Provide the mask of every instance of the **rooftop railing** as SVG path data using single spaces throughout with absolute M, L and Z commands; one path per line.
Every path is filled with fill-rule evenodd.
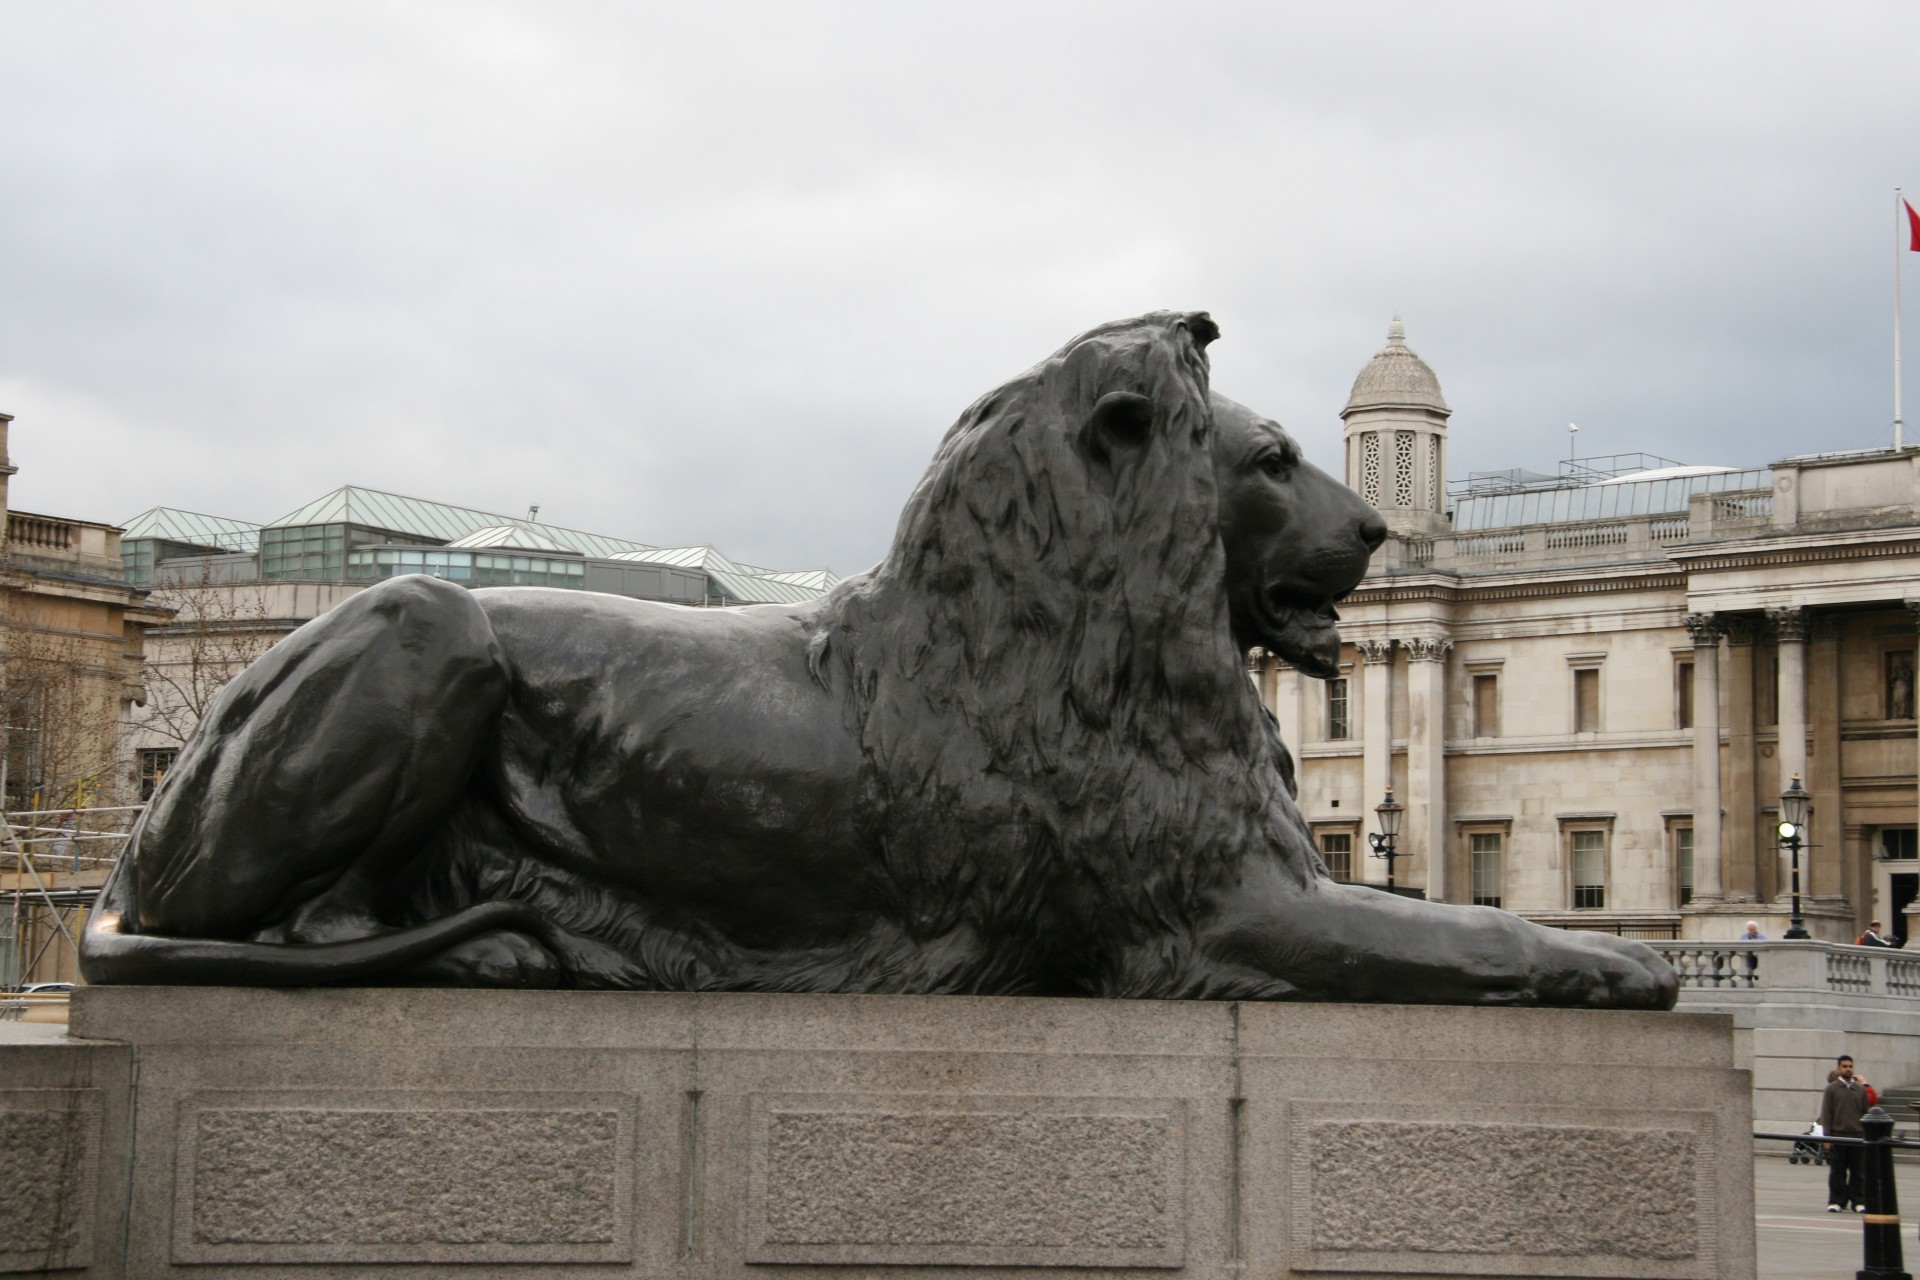
M 75 522 L 53 518 L 10 512 L 6 522 L 6 540 L 11 546 L 44 551 L 69 552 L 77 548 L 78 526 Z
M 1810 992 L 1857 996 L 1920 997 L 1920 953 L 1891 948 L 1856 946 L 1809 940 L 1784 941 L 1664 942 L 1655 947 L 1680 975 L 1682 989 L 1726 991 L 1757 990 Z

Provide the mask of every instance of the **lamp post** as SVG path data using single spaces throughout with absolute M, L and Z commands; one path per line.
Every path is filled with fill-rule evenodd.
M 1789 939 L 1806 939 L 1810 936 L 1803 926 L 1800 869 L 1800 852 L 1803 842 L 1803 833 L 1810 811 L 1810 797 L 1797 773 L 1792 776 L 1789 787 L 1780 795 L 1778 836 L 1790 853 L 1791 877 L 1791 911 L 1790 924 L 1783 937 Z
M 1395 891 L 1394 867 L 1396 858 L 1407 855 L 1396 852 L 1396 843 L 1405 806 L 1395 801 L 1390 783 L 1386 789 L 1385 798 L 1375 809 L 1381 831 L 1368 835 L 1372 856 L 1384 859 L 1387 865 L 1387 887 L 1390 892 Z

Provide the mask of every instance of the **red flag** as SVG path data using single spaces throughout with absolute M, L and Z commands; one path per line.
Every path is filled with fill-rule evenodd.
M 1920 252 L 1920 213 L 1916 211 L 1910 202 L 1903 199 L 1903 203 L 1909 220 L 1911 236 L 1910 245 L 1910 251 Z

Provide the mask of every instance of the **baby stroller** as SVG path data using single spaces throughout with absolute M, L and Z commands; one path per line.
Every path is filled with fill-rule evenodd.
M 1823 1145 L 1820 1140 L 1823 1135 L 1819 1123 L 1808 1126 L 1805 1137 L 1795 1140 L 1788 1157 L 1790 1164 L 1824 1165 L 1827 1159 Z

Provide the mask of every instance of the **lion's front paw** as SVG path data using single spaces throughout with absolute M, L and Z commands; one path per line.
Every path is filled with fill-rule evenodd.
M 1602 934 L 1568 933 L 1558 940 L 1567 949 L 1544 968 L 1540 994 L 1542 1003 L 1597 1008 L 1666 1010 L 1675 1007 L 1679 983 L 1675 970 L 1657 953 L 1643 943 Z

